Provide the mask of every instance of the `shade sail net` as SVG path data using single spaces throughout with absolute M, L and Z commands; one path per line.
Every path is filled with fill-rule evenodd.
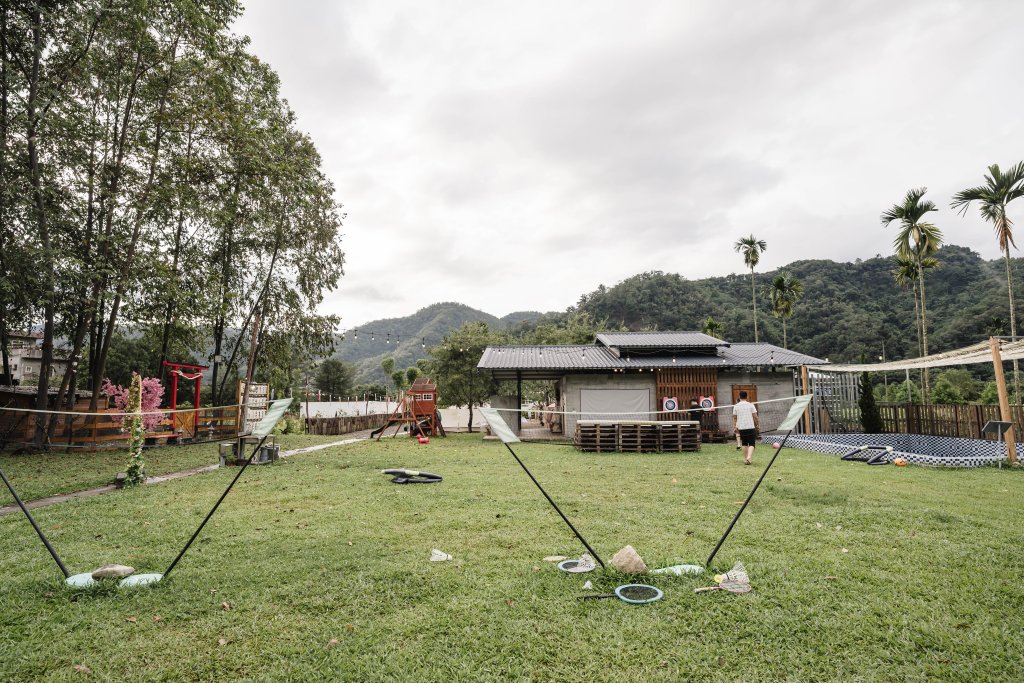
M 481 408 L 480 411 L 489 425 L 492 433 L 500 439 L 504 443 L 515 443 L 521 441 L 515 434 L 496 409 L 490 408 Z

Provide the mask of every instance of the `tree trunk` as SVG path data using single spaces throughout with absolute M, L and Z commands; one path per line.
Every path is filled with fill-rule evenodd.
M 920 258 L 918 258 L 918 275 L 920 283 L 921 307 L 921 327 L 922 333 L 921 337 L 922 343 L 923 356 L 928 356 L 928 348 L 927 325 L 925 288 L 923 276 L 923 269 Z M 927 367 L 922 369 L 923 398 L 923 403 L 926 404 L 930 402 L 930 394 L 929 375 Z
M 29 90 L 26 103 L 28 164 L 32 196 L 41 254 L 42 285 L 44 293 L 43 312 L 43 342 L 35 410 L 48 410 L 49 375 L 52 364 L 55 309 L 53 287 L 55 283 L 55 260 L 50 239 L 46 201 L 42 184 L 42 173 L 38 153 L 37 137 L 40 120 L 38 114 L 40 70 L 43 49 L 42 22 L 41 12 L 38 7 L 31 12 L 33 52 L 29 81 Z M 44 444 L 46 435 L 46 418 L 40 413 L 36 419 L 36 427 L 33 442 L 38 448 Z
M 756 297 L 754 275 L 754 271 L 751 267 L 751 277 L 752 299 L 753 312 L 754 332 L 754 342 L 758 343 L 758 325 L 757 318 Z
M 134 218 L 130 240 L 118 276 L 114 297 L 111 303 L 105 339 L 99 351 L 93 389 L 94 393 L 98 393 L 101 385 L 99 378 L 104 371 L 112 336 L 116 326 L 120 306 L 131 275 L 147 206 L 156 181 L 157 169 L 164 133 L 164 118 L 168 97 L 172 88 L 174 68 L 176 61 L 178 38 L 176 37 L 171 49 L 166 81 L 159 100 L 154 134 L 147 179 L 136 201 Z M 133 83 L 127 100 L 124 121 L 124 130 L 127 131 L 137 85 L 142 75 L 149 67 L 143 67 L 142 52 L 141 47 L 137 52 Z
M 4 256 L 4 238 L 7 233 L 7 190 L 5 186 L 8 180 L 7 165 L 8 131 L 8 108 L 7 51 L 5 45 L 0 51 L 0 277 L 9 277 Z M 2 356 L 2 367 L 0 371 L 4 376 L 4 383 L 9 386 L 12 382 L 9 353 L 9 343 L 7 333 L 7 301 L 0 301 L 0 356 Z M 7 6 L 5 2 L 0 9 L 0 33 L 7 35 Z
M 1013 291 L 1012 264 L 1009 252 L 1008 242 L 1004 249 L 1004 257 L 1006 265 L 1007 285 L 1010 313 L 1010 333 L 1013 341 L 1017 340 L 1015 308 L 1015 304 Z M 1013 364 L 1014 386 L 1014 401 L 1018 403 L 1021 401 L 1019 370 L 1019 363 L 1017 359 L 1013 359 Z

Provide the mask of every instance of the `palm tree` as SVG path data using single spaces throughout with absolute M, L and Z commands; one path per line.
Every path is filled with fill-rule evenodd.
M 754 341 L 758 343 L 758 331 L 756 301 L 756 292 L 754 280 L 754 269 L 758 263 L 761 255 L 766 249 L 766 242 L 763 240 L 757 240 L 752 233 L 749 237 L 741 238 L 734 244 L 734 250 L 743 255 L 745 265 L 750 268 L 751 276 L 752 298 L 754 329 Z
M 922 220 L 929 212 L 938 211 L 933 202 L 922 199 L 928 188 L 909 189 L 902 203 L 894 205 L 880 216 L 884 227 L 895 221 L 899 222 L 900 230 L 893 243 L 897 257 L 914 261 L 918 266 L 917 273 L 921 308 L 920 312 L 921 328 L 921 349 L 923 357 L 928 355 L 926 301 L 922 261 L 934 255 L 942 244 L 942 235 L 940 230 L 935 226 Z M 924 401 L 928 402 L 929 387 L 927 370 L 923 370 L 923 379 Z
M 717 321 L 710 315 L 703 321 L 702 328 L 703 332 L 707 335 L 721 339 L 721 335 L 723 330 L 723 326 L 721 322 Z
M 1012 230 L 1012 222 L 1007 215 L 1007 205 L 1012 201 L 1024 195 L 1024 160 L 1013 166 L 1004 174 L 996 163 L 988 167 L 989 174 L 985 176 L 986 185 L 966 189 L 954 195 L 951 207 L 960 210 L 961 215 L 965 214 L 971 202 L 977 201 L 983 218 L 993 224 L 999 247 L 1003 252 L 1006 268 L 1007 287 L 1010 311 L 1010 334 L 1015 340 L 1016 334 L 1015 304 L 1013 292 L 1011 264 L 1009 249 L 1010 245 L 1015 246 Z M 1020 385 L 1018 361 L 1014 360 L 1014 382 L 1016 395 L 1020 396 Z
M 896 267 L 892 272 L 897 286 L 904 287 L 912 287 L 915 306 L 915 327 L 917 338 L 919 355 L 923 355 L 920 304 L 918 284 L 918 264 L 913 260 L 896 257 Z M 938 267 L 938 260 L 930 257 L 921 261 L 921 267 L 926 270 Z
M 796 301 L 801 297 L 803 292 L 802 283 L 786 270 L 775 276 L 769 285 L 764 288 L 764 293 L 772 304 L 772 311 L 774 315 L 782 320 L 784 337 L 784 347 L 788 347 L 786 320 L 793 316 L 793 307 Z

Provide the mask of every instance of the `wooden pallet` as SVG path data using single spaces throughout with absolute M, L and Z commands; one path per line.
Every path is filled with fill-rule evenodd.
M 700 450 L 701 436 L 699 423 L 693 422 L 671 422 L 643 421 L 625 422 L 579 421 L 576 425 L 574 444 L 578 450 L 586 452 L 619 452 L 636 453 L 659 452 L 693 452 Z
M 576 428 L 575 443 L 578 450 L 589 452 L 616 452 L 618 448 L 618 434 L 617 425 L 608 423 L 582 423 L 578 422 Z

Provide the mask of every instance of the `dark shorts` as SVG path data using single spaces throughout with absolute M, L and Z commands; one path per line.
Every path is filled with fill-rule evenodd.
M 741 446 L 756 446 L 757 429 L 744 429 L 739 431 Z

